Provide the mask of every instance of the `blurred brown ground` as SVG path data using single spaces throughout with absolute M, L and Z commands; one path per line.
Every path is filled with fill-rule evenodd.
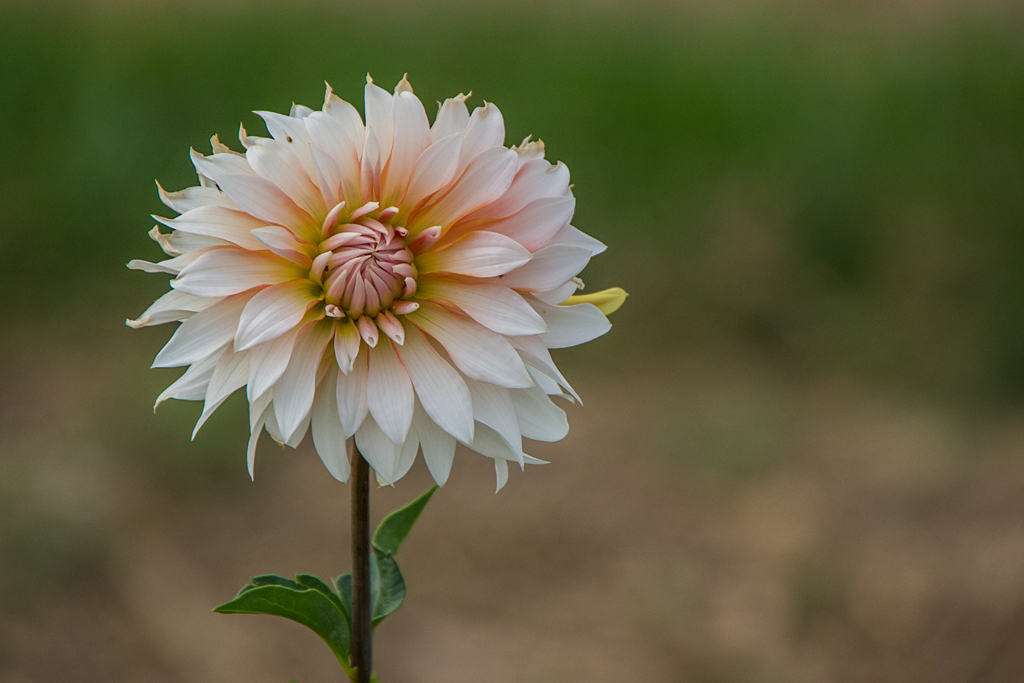
M 494 496 L 492 467 L 481 458 L 460 451 L 450 483 L 437 495 L 401 554 L 410 590 L 406 605 L 378 629 L 376 662 L 382 681 L 898 681 L 945 682 L 1018 681 L 1024 672 L 1024 413 L 1014 411 L 970 421 L 843 376 L 789 377 L 755 358 L 722 352 L 671 359 L 641 372 L 589 374 L 577 381 L 587 407 L 571 409 L 568 440 L 531 449 L 553 464 L 513 473 L 507 489 Z M 27 499 L 42 512 L 66 517 L 74 534 L 101 536 L 103 552 L 92 560 L 76 556 L 84 574 L 40 591 L 7 594 L 0 622 L 0 681 L 331 681 L 339 677 L 327 649 L 306 629 L 276 618 L 214 615 L 209 608 L 233 595 L 251 572 L 338 574 L 347 564 L 346 488 L 330 479 L 308 446 L 293 454 L 262 447 L 255 481 L 175 490 L 139 475 L 87 438 L 96 396 L 82 389 L 102 375 L 118 377 L 117 366 L 146 362 L 141 349 L 125 357 L 59 344 L 52 370 L 42 381 L 28 368 L 4 378 L 5 500 Z M 374 492 L 376 516 L 403 503 L 430 483 L 420 462 L 398 487 Z M 699 449 L 711 469 L 678 467 L 673 449 Z
M 408 600 L 376 633 L 376 667 L 382 683 L 565 682 L 1005 683 L 1024 680 L 1024 406 L 974 411 L 798 354 L 784 355 L 731 338 L 664 342 L 663 352 L 631 355 L 623 338 L 644 333 L 634 316 L 576 360 L 572 349 L 557 355 L 587 405 L 568 409 L 572 431 L 562 443 L 535 445 L 529 452 L 552 463 L 511 474 L 508 486 L 495 496 L 490 461 L 460 450 L 449 484 L 436 495 L 401 553 Z M 187 433 L 167 428 L 167 408 L 143 421 L 127 405 L 151 399 L 173 374 L 153 372 L 152 385 L 127 393 L 168 332 L 115 332 L 105 319 L 71 334 L 47 322 L 5 330 L 0 340 L 0 533 L 15 552 L 0 560 L 0 683 L 337 681 L 341 672 L 316 636 L 280 618 L 214 615 L 210 611 L 258 573 L 335 575 L 348 569 L 347 488 L 331 480 L 307 443 L 294 454 L 263 441 L 253 484 L 244 477 L 244 422 L 237 405 L 204 429 L 230 432 L 224 459 L 193 475 L 170 467 L 141 465 L 157 431 L 167 435 L 171 457 L 188 457 Z M 736 276 L 715 285 L 756 299 L 778 270 L 763 274 L 743 259 L 750 235 L 725 231 L 724 268 Z M 375 518 L 409 500 L 431 483 L 421 461 L 396 488 L 373 491 Z M 899 2 L 901 20 L 915 21 L 957 3 Z M 630 305 L 650 308 L 641 280 Z M 887 3 L 864 3 L 866 11 L 895 12 Z

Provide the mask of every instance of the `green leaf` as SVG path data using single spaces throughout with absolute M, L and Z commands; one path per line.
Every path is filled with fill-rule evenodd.
M 349 621 L 342 600 L 320 580 L 305 574 L 297 578 L 308 583 L 310 588 L 299 582 L 271 575 L 253 578 L 253 583 L 243 588 L 235 599 L 214 609 L 218 613 L 264 614 L 284 617 L 308 627 L 324 640 L 347 672 L 352 671 L 348 664 L 351 649 Z
M 406 595 L 406 584 L 397 563 L 392 555 L 375 548 L 370 558 L 371 608 L 372 625 L 376 627 L 385 617 L 396 610 L 403 602 Z M 352 614 L 352 574 L 344 574 L 335 579 L 337 593 L 347 616 Z M 350 615 L 348 624 L 352 622 Z
M 334 582 L 338 594 L 344 604 L 348 606 L 349 612 L 351 615 L 352 595 L 352 576 L 349 572 L 336 578 Z
M 375 585 L 371 584 L 372 602 L 372 623 L 375 628 L 387 615 L 395 611 L 403 602 L 406 596 L 406 584 L 396 561 L 390 552 L 382 552 L 376 547 L 371 562 L 371 580 L 376 580 Z
M 330 587 L 323 581 L 316 576 L 305 574 L 301 574 L 296 577 L 296 582 L 303 587 L 319 591 L 333 601 L 344 615 L 347 623 L 351 623 L 351 614 L 350 601 L 347 603 Z
M 378 558 L 376 548 L 370 556 L 370 587 L 371 593 L 370 597 L 371 613 L 371 618 L 374 615 L 380 587 L 380 574 Z
M 260 586 L 271 585 L 279 585 L 297 590 L 301 590 L 302 586 L 294 580 L 276 575 L 261 575 L 252 578 L 251 583 L 243 588 L 240 593 L 247 591 Z
M 426 505 L 438 487 L 436 485 L 404 507 L 397 510 L 388 515 L 381 523 L 374 534 L 373 541 L 374 547 L 392 555 L 397 555 L 401 546 Z

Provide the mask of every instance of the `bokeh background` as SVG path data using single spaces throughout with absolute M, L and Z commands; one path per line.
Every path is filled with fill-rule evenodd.
M 161 212 L 153 179 L 174 190 L 194 183 L 187 147 L 206 151 L 213 132 L 230 142 L 239 124 L 263 130 L 252 110 L 321 103 L 324 80 L 360 107 L 365 72 L 389 89 L 406 72 L 425 103 L 470 90 L 503 110 L 510 144 L 534 133 L 573 171 L 577 225 L 610 245 L 583 274 L 591 290 L 620 284 L 632 294 L 607 337 L 555 356 L 587 403 L 571 409 L 568 439 L 529 450 L 553 464 L 515 473 L 497 496 L 489 461 L 460 451 L 452 474 L 403 550 L 408 602 L 377 631 L 376 665 L 384 683 L 643 681 L 647 683 L 876 682 L 971 683 L 1024 680 L 1024 15 L 1016 2 L 955 1 L 710 0 L 501 4 L 492 0 L 260 3 L 160 0 L 39 3 L 5 0 L 0 15 L 0 683 L 338 681 L 336 663 L 313 634 L 282 619 L 210 614 L 256 573 L 335 575 L 348 570 L 348 489 L 332 480 L 308 445 L 288 452 L 263 439 L 254 483 L 245 473 L 245 399 L 234 396 L 189 443 L 199 405 L 171 402 L 152 415 L 152 402 L 177 371 L 147 369 L 170 328 L 133 331 L 124 326 L 167 288 L 163 278 L 126 270 L 128 259 L 156 257 L 148 214 Z M 397 487 L 373 492 L 375 517 L 411 499 L 429 484 L 421 462 Z

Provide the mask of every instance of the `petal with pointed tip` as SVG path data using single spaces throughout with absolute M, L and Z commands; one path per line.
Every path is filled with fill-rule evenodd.
M 308 213 L 300 208 L 277 186 L 260 176 L 253 175 L 227 174 L 217 181 L 222 191 L 242 210 L 261 220 L 286 227 L 308 241 L 316 241 L 319 236 L 319 223 Z
M 472 442 L 473 435 L 473 409 L 469 390 L 460 374 L 446 362 L 414 325 L 407 325 L 406 343 L 397 351 L 407 371 L 422 407 L 433 422 L 446 432 L 464 443 Z
M 177 231 L 226 241 L 248 250 L 260 250 L 265 247 L 251 234 L 251 230 L 264 226 L 265 222 L 259 220 L 246 213 L 217 206 L 203 206 L 191 210 L 174 219 L 167 219 L 154 216 L 157 221 Z
M 525 388 L 534 384 L 515 350 L 505 338 L 472 321 L 459 317 L 431 303 L 426 302 L 415 312 L 404 317 L 439 342 L 462 372 L 472 378 L 510 388 Z
M 591 258 L 591 252 L 583 248 L 560 244 L 546 246 L 534 253 L 530 262 L 504 275 L 501 281 L 503 285 L 522 290 L 543 292 L 554 289 L 564 284 L 583 270 Z
M 418 284 L 418 297 L 427 299 L 440 298 L 453 304 L 479 323 L 500 334 L 513 336 L 538 334 L 547 331 L 547 326 L 543 319 L 519 294 L 507 287 L 491 283 L 465 283 L 443 278 L 433 278 L 423 277 Z
M 414 415 L 413 427 L 419 439 L 424 460 L 431 475 L 439 486 L 443 486 L 448 479 L 453 461 L 456 447 L 456 439 L 441 428 L 430 419 L 422 406 L 417 405 Z
M 307 274 L 303 268 L 266 251 L 253 252 L 232 248 L 215 248 L 199 256 L 194 262 L 183 268 L 176 279 L 170 285 L 179 291 L 200 296 L 229 296 L 260 286 L 277 284 L 302 277 Z
M 531 253 L 523 246 L 508 236 L 484 231 L 478 231 L 469 234 L 438 250 L 428 251 L 416 257 L 415 262 L 420 274 L 447 273 L 477 277 L 495 277 L 504 275 L 528 263 L 531 259 Z
M 289 441 L 308 415 L 312 406 L 315 390 L 316 373 L 325 349 L 333 336 L 334 326 L 332 321 L 322 320 L 309 326 L 305 332 L 301 333 L 293 349 L 287 368 L 274 386 L 274 409 L 276 418 L 282 434 Z
M 347 439 L 339 421 L 336 386 L 338 373 L 329 371 L 321 384 L 317 389 L 312 410 L 311 423 L 314 446 L 323 463 L 334 478 L 341 482 L 346 482 L 350 473 L 350 460 L 352 441 Z
M 241 314 L 237 331 L 234 338 L 235 346 L 238 350 L 248 349 L 281 336 L 298 325 L 302 320 L 306 312 L 317 300 L 318 288 L 307 279 L 297 279 L 263 289 L 250 300 Z
M 386 340 L 369 351 L 369 370 L 367 384 L 367 404 L 370 413 L 381 430 L 394 442 L 398 444 L 403 443 L 408 435 L 412 419 L 414 400 L 413 386 L 405 368 L 395 352 L 394 346 Z
M 337 402 L 340 421 L 347 438 L 356 433 L 368 415 L 367 394 L 367 387 L 368 365 L 369 356 L 368 351 L 363 351 L 356 357 L 348 374 L 339 374 L 337 381 Z
M 228 297 L 191 317 L 182 324 L 155 358 L 152 367 L 174 367 L 188 365 L 203 359 L 232 340 L 242 311 L 255 292 Z
M 573 305 L 550 305 L 535 299 L 530 303 L 543 318 L 548 325 L 548 331 L 538 336 L 548 348 L 564 348 L 578 345 L 592 340 L 606 333 L 612 327 L 607 318 L 594 304 L 584 303 Z

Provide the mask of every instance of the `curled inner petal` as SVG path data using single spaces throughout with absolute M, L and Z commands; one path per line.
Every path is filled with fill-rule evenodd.
M 311 273 L 315 277 L 322 277 L 326 303 L 356 321 L 364 315 L 374 318 L 383 311 L 389 310 L 395 300 L 403 296 L 408 287 L 407 280 L 415 281 L 417 275 L 412 256 L 403 236 L 404 229 L 394 229 L 387 223 L 364 214 L 355 217 L 355 221 L 334 226 L 320 245 L 321 252 L 314 262 L 323 271 Z M 383 211 L 377 218 L 384 218 Z

